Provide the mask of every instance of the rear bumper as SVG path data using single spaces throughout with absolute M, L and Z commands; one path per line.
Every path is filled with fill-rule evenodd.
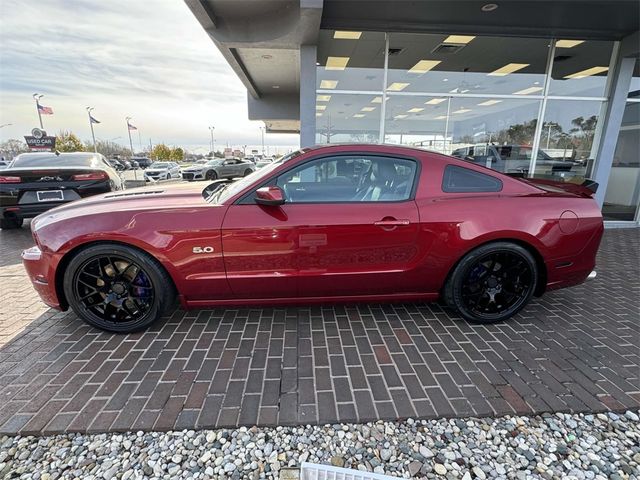
M 33 204 L 21 204 L 5 207 L 0 207 L 0 216 L 15 216 L 21 218 L 32 218 L 54 208 L 71 202 L 65 201 L 61 202 L 52 202 Z
M 48 267 L 49 263 L 39 248 L 35 246 L 21 252 L 22 256 L 23 264 L 31 281 L 34 288 L 37 292 L 44 303 L 53 308 L 60 310 L 62 309 L 57 295 L 55 283 L 55 277 L 50 274 Z

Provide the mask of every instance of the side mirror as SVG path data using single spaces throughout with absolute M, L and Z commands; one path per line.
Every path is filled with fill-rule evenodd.
M 266 187 L 262 187 L 256 190 L 255 201 L 258 205 L 273 206 L 278 206 L 284 204 L 285 202 L 283 191 L 277 186 L 268 186 Z

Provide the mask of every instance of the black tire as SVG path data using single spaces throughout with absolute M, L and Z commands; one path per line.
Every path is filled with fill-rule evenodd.
M 129 246 L 101 244 L 88 247 L 78 252 L 70 261 L 64 273 L 63 284 L 64 292 L 69 305 L 78 316 L 87 323 L 99 329 L 117 333 L 128 333 L 144 329 L 161 317 L 176 302 L 176 292 L 170 276 L 156 260 L 147 254 Z
M 446 303 L 468 321 L 479 323 L 493 323 L 508 319 L 525 307 L 533 295 L 538 279 L 538 269 L 535 260 L 529 251 L 519 245 L 508 242 L 496 242 L 481 246 L 467 254 L 454 268 L 447 281 L 443 292 Z
M 250 169 L 246 169 L 244 173 L 244 175 L 245 177 L 251 174 L 252 173 L 254 172 Z
M 205 179 L 208 180 L 216 180 L 218 177 L 217 173 L 213 170 L 209 170 L 205 175 Z
M 6 217 L 0 219 L 0 228 L 4 230 L 15 229 L 19 228 L 23 225 L 24 219 L 19 217 Z

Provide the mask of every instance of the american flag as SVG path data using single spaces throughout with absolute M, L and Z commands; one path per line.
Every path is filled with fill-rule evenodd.
M 128 130 L 137 130 L 137 127 L 134 126 L 129 123 L 127 123 L 128 127 Z
M 37 107 L 39 112 L 44 115 L 53 115 L 53 111 L 51 107 L 48 107 L 41 105 L 38 103 Z
M 97 124 L 101 123 L 100 121 L 93 117 L 94 116 L 89 115 L 90 121 L 90 123 L 94 123 Z

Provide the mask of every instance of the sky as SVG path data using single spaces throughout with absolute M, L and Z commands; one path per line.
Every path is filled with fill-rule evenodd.
M 85 107 L 94 107 L 93 116 L 102 123 L 94 125 L 96 139 L 109 140 L 129 146 L 125 118 L 129 115 L 140 133 L 132 132 L 133 146 L 163 143 L 182 146 L 196 153 L 209 151 L 210 133 L 208 126 L 215 126 L 215 146 L 258 147 L 261 143 L 260 123 L 247 120 L 247 94 L 245 88 L 183 1 L 179 0 L 0 0 L 0 124 L 12 123 L 0 129 L 0 141 L 26 135 L 39 123 L 32 94 L 44 94 L 40 104 L 53 108 L 54 116 L 43 116 L 44 128 L 50 135 L 68 129 L 84 140 L 92 139 Z M 298 145 L 298 135 L 266 134 L 264 144 L 284 152 Z

